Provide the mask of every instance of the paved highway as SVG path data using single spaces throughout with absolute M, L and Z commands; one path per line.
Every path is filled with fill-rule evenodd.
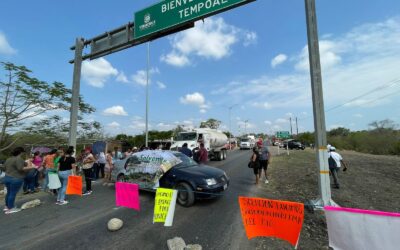
M 94 184 L 93 195 L 81 197 L 69 197 L 70 203 L 64 206 L 54 205 L 54 197 L 47 194 L 41 193 L 28 197 L 31 199 L 36 196 L 42 200 L 44 204 L 36 208 L 25 210 L 19 213 L 8 215 L 0 214 L 0 249 L 127 249 L 167 249 L 167 240 L 177 236 L 183 238 L 187 244 L 199 244 L 205 249 L 267 249 L 287 247 L 278 241 L 276 246 L 265 246 L 263 239 L 256 239 L 248 240 L 243 227 L 238 202 L 238 196 L 267 197 L 254 183 L 254 176 L 251 169 L 246 168 L 251 152 L 237 150 L 230 153 L 227 160 L 220 162 L 210 162 L 210 165 L 224 170 L 230 178 L 230 186 L 223 197 L 213 200 L 197 201 L 194 206 L 187 208 L 177 205 L 173 227 L 164 227 L 161 223 L 153 225 L 152 220 L 154 205 L 154 193 L 140 192 L 141 211 L 115 207 L 114 187 L 105 187 L 99 184 Z M 124 226 L 119 232 L 109 232 L 106 225 L 110 218 L 121 218 L 124 222 Z

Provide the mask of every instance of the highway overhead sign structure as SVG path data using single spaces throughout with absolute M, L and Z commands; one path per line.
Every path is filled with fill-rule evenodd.
M 184 25 L 188 22 L 193 22 L 224 11 L 255 1 L 256 0 L 165 0 L 135 13 L 134 22 L 134 38 L 136 39 L 145 37 L 155 33 L 179 27 L 179 26 Z
M 276 137 L 282 139 L 286 139 L 290 138 L 290 134 L 289 131 L 279 131 L 276 133 Z

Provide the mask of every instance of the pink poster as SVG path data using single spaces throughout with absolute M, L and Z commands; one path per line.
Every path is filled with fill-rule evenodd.
M 139 186 L 136 184 L 120 182 L 117 182 L 115 186 L 116 190 L 116 206 L 121 206 L 130 208 L 136 210 L 140 211 L 139 194 Z

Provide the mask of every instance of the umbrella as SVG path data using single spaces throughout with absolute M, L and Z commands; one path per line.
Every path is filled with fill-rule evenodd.
M 47 153 L 51 151 L 51 149 L 47 147 L 42 147 L 42 146 L 40 147 L 36 147 L 32 149 L 32 153 L 39 151 L 41 153 L 39 154 Z

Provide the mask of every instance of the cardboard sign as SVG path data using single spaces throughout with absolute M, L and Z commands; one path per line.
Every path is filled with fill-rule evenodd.
M 276 237 L 288 241 L 296 248 L 297 247 L 304 217 L 304 204 L 293 202 L 244 197 L 239 197 L 239 201 L 243 222 L 248 239 L 260 236 L 271 237 Z
M 328 206 L 324 208 L 327 222 L 329 241 L 329 246 L 335 249 L 358 249 L 371 250 L 376 249 L 395 250 L 399 249 L 400 243 L 400 213 L 393 213 L 377 211 L 356 209 L 335 207 L 330 207 Z
M 153 223 L 160 222 L 164 222 L 164 226 L 172 226 L 176 202 L 177 194 L 177 190 L 158 188 L 156 194 L 154 212 Z
M 69 176 L 68 177 L 68 183 L 67 185 L 66 194 L 71 195 L 78 195 L 82 196 L 82 177 L 80 176 L 75 176 L 71 175 Z
M 130 208 L 136 210 L 140 211 L 139 192 L 139 185 L 130 183 L 118 182 L 115 184 L 116 192 L 116 206 L 121 206 Z

